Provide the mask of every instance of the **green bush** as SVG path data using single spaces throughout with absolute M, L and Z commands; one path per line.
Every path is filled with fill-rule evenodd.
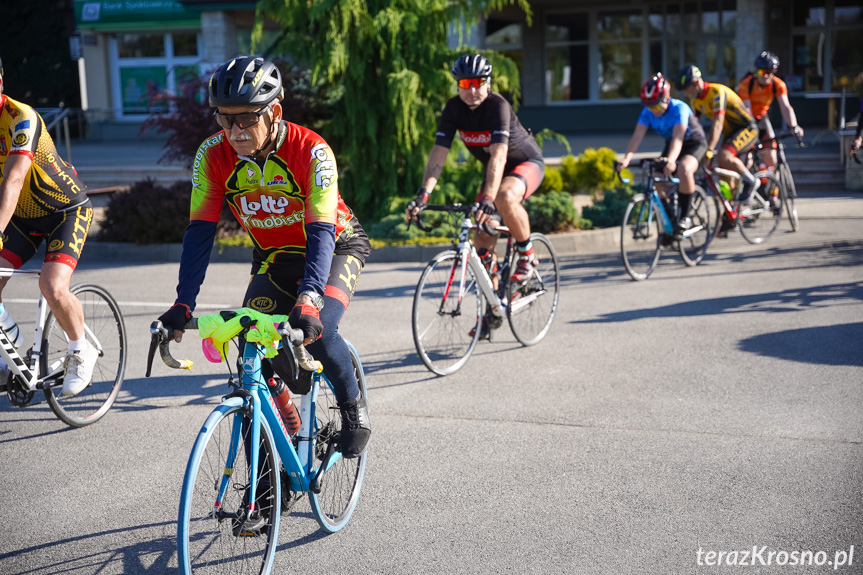
M 628 201 L 635 195 L 636 190 L 631 187 L 619 185 L 613 189 L 606 191 L 602 200 L 596 203 L 592 206 L 585 206 L 582 211 L 582 217 L 589 220 L 594 228 L 604 228 L 622 225 L 621 224 Z
M 544 178 L 535 194 L 545 194 L 551 191 L 555 191 L 560 192 L 569 190 L 564 185 L 564 181 L 559 167 L 545 165 L 545 171 Z
M 155 183 L 151 178 L 136 183 L 127 191 L 114 193 L 108 204 L 98 238 L 103 241 L 130 242 L 140 245 L 181 242 L 189 220 L 191 185 L 188 181 L 178 181 L 166 187 Z M 217 233 L 221 236 L 235 234 L 241 228 L 227 208 L 224 208 Z
M 577 212 L 573 204 L 571 195 L 566 192 L 552 190 L 546 193 L 538 195 L 532 195 L 525 204 L 529 217 L 532 231 L 547 233 L 562 231 L 573 228 L 577 218 Z
M 615 152 L 609 148 L 603 147 L 598 150 L 591 148 L 586 149 L 578 158 L 566 157 L 562 160 L 561 169 L 565 185 L 571 193 L 585 192 L 596 198 L 597 194 L 614 186 L 617 182 L 614 170 Z

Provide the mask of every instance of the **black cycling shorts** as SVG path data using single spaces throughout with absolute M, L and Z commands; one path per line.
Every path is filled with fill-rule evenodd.
M 681 157 L 688 155 L 693 156 L 700 166 L 704 158 L 707 150 L 707 145 L 705 141 L 697 139 L 691 139 L 689 140 L 684 140 L 677 160 L 678 164 Z M 661 156 L 663 157 L 667 157 L 671 141 L 667 140 Z
M 74 269 L 77 265 L 93 218 L 93 210 L 91 202 L 88 198 L 85 203 L 62 211 L 58 211 L 40 218 L 25 219 L 13 215 L 3 235 L 3 249 L 0 256 L 10 262 L 16 270 L 34 256 L 43 240 L 47 240 L 47 251 L 44 262 L 54 262 L 63 263 Z

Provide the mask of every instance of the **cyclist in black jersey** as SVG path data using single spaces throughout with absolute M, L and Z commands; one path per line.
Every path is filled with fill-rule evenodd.
M 479 207 L 475 216 L 478 225 L 486 222 L 498 210 L 517 243 L 519 255 L 516 268 L 510 277 L 511 281 L 522 282 L 529 278 L 535 267 L 535 258 L 530 239 L 530 225 L 527 213 L 522 204 L 538 187 L 544 176 L 544 161 L 539 147 L 532 136 L 520 123 L 511 105 L 500 95 L 491 91 L 490 85 L 492 65 L 479 53 L 460 57 L 450 70 L 458 83 L 458 95 L 447 102 L 440 119 L 435 144 L 430 153 L 421 185 L 414 200 L 409 203 L 405 214 L 408 220 L 415 218 L 420 208 L 427 204 L 429 194 L 436 185 L 456 131 L 472 155 L 485 166 L 485 180 L 477 196 Z M 494 260 L 495 237 L 479 231 L 475 239 L 478 255 L 491 265 Z
M 93 217 L 92 205 L 74 169 L 61 159 L 40 115 L 31 107 L 4 95 L 2 62 L 0 62 L 0 267 L 17 269 L 35 255 L 43 240 L 48 244 L 39 280 L 39 287 L 60 326 L 69 338 L 62 392 L 66 396 L 77 395 L 89 385 L 99 352 L 85 339 L 84 318 L 81 303 L 70 290 L 71 278 L 76 267 Z M 23 338 L 7 333 L 13 345 L 21 345 Z M 6 366 L 0 358 L 0 377 L 5 377 Z M 7 312 L 0 302 L 0 318 L 5 320 Z M 10 278 L 0 278 L 0 293 Z

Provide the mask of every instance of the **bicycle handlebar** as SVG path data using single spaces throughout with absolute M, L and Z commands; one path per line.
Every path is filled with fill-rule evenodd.
M 150 377 L 156 348 L 158 348 L 161 359 L 169 367 L 176 369 L 183 369 L 190 370 L 193 365 L 193 361 L 186 359 L 177 360 L 172 356 L 169 346 L 174 337 L 174 330 L 166 327 L 158 320 L 154 320 L 150 326 L 151 340 L 147 362 L 146 377 Z M 282 337 L 283 341 L 290 343 L 293 349 L 294 367 L 298 367 L 308 371 L 320 371 L 320 364 L 311 355 L 303 345 L 305 337 L 301 329 L 292 328 L 288 322 L 280 322 L 277 327 L 277 331 Z M 240 319 L 240 324 L 244 329 L 239 333 L 245 333 L 256 324 L 256 320 L 243 315 Z M 198 329 L 198 318 L 193 318 L 184 326 L 184 330 L 193 330 Z M 296 368 L 293 375 L 297 376 Z
M 421 216 L 422 212 L 426 210 L 450 213 L 461 213 L 467 216 L 475 213 L 480 204 L 476 203 L 471 205 L 457 204 L 450 204 L 438 205 L 430 204 L 423 206 L 417 214 L 415 220 L 419 229 L 427 233 L 432 231 L 433 228 L 422 223 Z M 496 236 L 500 233 L 499 229 L 491 227 L 486 222 L 477 226 L 484 232 L 492 236 Z

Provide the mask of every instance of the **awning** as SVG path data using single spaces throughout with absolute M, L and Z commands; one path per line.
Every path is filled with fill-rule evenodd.
M 150 28 L 156 25 L 169 28 L 181 26 L 200 26 L 200 11 L 185 8 L 178 0 L 74 0 L 75 19 L 79 28 L 104 29 L 115 29 Z

